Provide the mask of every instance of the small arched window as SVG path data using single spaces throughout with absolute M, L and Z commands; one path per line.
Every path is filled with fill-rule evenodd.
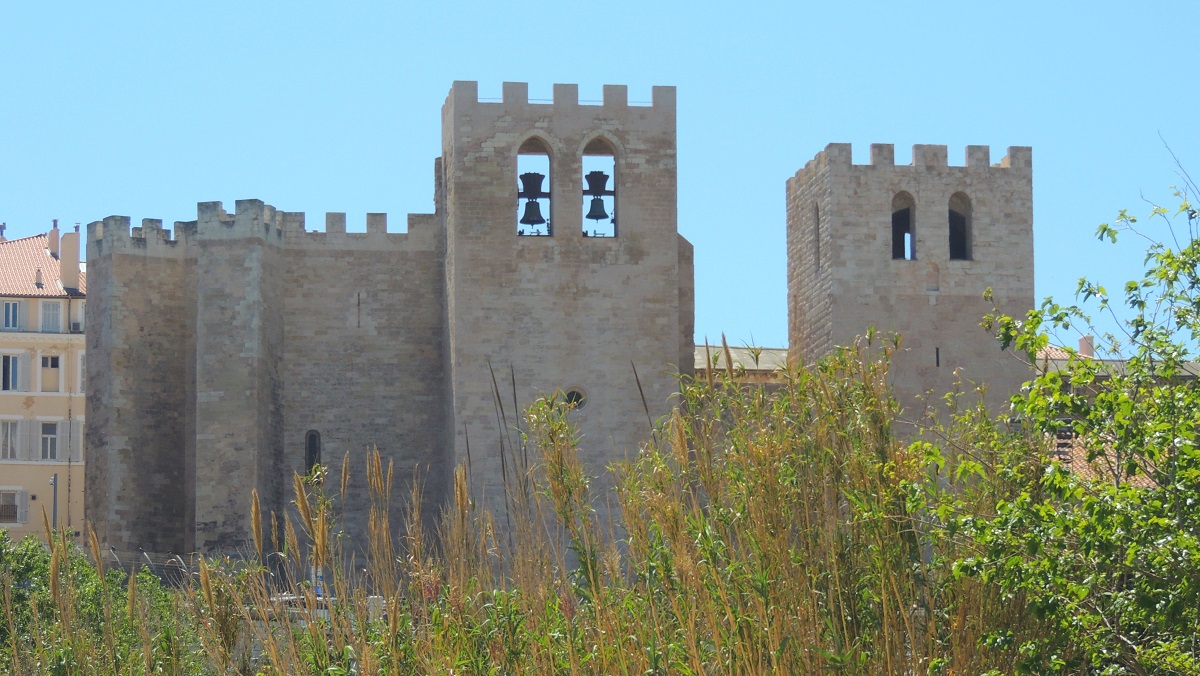
M 312 473 L 313 468 L 317 465 L 321 464 L 321 441 L 319 432 L 310 429 L 305 436 L 305 462 L 304 466 L 306 475 Z
M 548 236 L 552 235 L 551 212 L 551 174 L 550 150 L 545 142 L 536 137 L 530 137 L 518 148 L 517 163 L 518 190 L 517 197 L 517 235 L 522 236 Z
M 900 192 L 892 200 L 892 258 L 902 260 L 916 260 L 915 215 L 915 202 L 910 194 L 906 192 Z
M 613 147 L 601 136 L 589 142 L 583 151 L 582 157 L 583 187 L 583 237 L 615 237 L 617 233 L 616 205 L 617 198 L 616 154 Z
M 969 197 L 961 192 L 956 192 L 949 201 L 948 219 L 949 257 L 952 260 L 971 260 L 971 203 Z

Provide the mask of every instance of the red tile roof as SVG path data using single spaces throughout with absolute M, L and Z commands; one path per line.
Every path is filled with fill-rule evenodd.
M 86 286 L 85 275 L 82 269 L 79 275 L 79 288 L 69 294 L 60 285 L 60 260 L 47 252 L 48 238 L 47 234 L 42 234 L 28 237 L 0 242 L 0 296 L 39 297 L 63 297 L 84 295 Z M 43 285 L 39 288 L 36 284 L 36 271 L 41 268 Z
M 1087 450 L 1083 443 L 1069 427 L 1063 427 L 1053 440 L 1052 458 L 1070 472 L 1084 480 L 1111 483 L 1118 477 L 1122 483 L 1128 483 L 1141 488 L 1155 487 L 1153 479 L 1142 471 L 1134 476 L 1127 476 L 1122 467 L 1115 466 L 1112 458 L 1106 453 L 1098 456 L 1089 463 L 1087 459 Z
M 1051 345 L 1047 345 L 1046 347 L 1038 351 L 1037 356 L 1039 360 L 1045 359 L 1060 360 L 1065 360 L 1069 359 L 1069 353 L 1062 347 Z

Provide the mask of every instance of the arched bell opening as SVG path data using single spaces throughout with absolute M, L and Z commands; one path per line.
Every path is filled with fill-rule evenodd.
M 892 199 L 892 258 L 898 260 L 916 260 L 915 216 L 915 200 L 908 192 L 900 192 Z
M 586 145 L 582 154 L 583 196 L 582 205 L 583 227 L 583 236 L 605 238 L 617 236 L 617 200 L 616 151 L 606 139 L 598 136 Z
M 948 214 L 949 258 L 953 260 L 971 260 L 971 215 L 972 209 L 969 197 L 960 191 L 950 197 Z
M 517 161 L 517 200 L 516 227 L 518 236 L 552 236 L 551 210 L 551 165 L 549 148 L 541 138 L 531 137 L 521 144 L 518 150 Z

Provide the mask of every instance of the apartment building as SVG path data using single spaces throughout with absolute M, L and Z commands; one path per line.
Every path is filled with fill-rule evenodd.
M 84 482 L 83 459 L 85 364 L 85 282 L 79 259 L 80 245 L 78 229 L 61 235 L 56 223 L 48 233 L 14 240 L 5 239 L 0 225 L 0 305 L 3 311 L 0 329 L 0 526 L 15 539 L 30 534 L 44 536 L 43 512 L 47 521 L 76 535 L 84 526 Z

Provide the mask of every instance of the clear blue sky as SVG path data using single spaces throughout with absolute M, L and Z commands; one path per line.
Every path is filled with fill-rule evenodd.
M 895 142 L 898 162 L 908 162 L 913 143 L 945 143 L 958 163 L 967 144 L 989 144 L 996 161 L 1010 144 L 1034 147 L 1036 294 L 1070 300 L 1079 276 L 1095 276 L 1115 290 L 1140 271 L 1141 245 L 1131 239 L 1116 248 L 1095 242 L 1093 230 L 1124 207 L 1144 215 L 1148 200 L 1169 203 L 1178 176 L 1159 134 L 1194 174 L 1200 175 L 1196 33 L 1200 11 L 1197 3 L 933 3 L 781 2 L 772 4 L 616 2 L 596 3 L 264 3 L 243 1 L 195 3 L 6 3 L 0 10 L 0 215 L 11 238 L 45 231 L 54 217 L 67 227 L 119 213 L 136 219 L 193 220 L 197 201 L 258 198 L 322 225 L 325 211 L 346 211 L 352 228 L 362 229 L 365 212 L 386 211 L 401 225 L 404 213 L 432 210 L 433 160 L 440 152 L 440 108 L 453 79 L 478 80 L 481 96 L 500 96 L 502 81 L 527 81 L 533 98 L 550 98 L 553 82 L 578 83 L 584 99 L 600 99 L 602 84 L 628 84 L 630 100 L 649 100 L 651 85 L 678 86 L 679 227 L 696 248 L 697 340 L 726 333 L 732 342 L 786 346 L 785 180 L 829 142 L 852 142 L 856 162 L 868 162 L 870 142 Z

